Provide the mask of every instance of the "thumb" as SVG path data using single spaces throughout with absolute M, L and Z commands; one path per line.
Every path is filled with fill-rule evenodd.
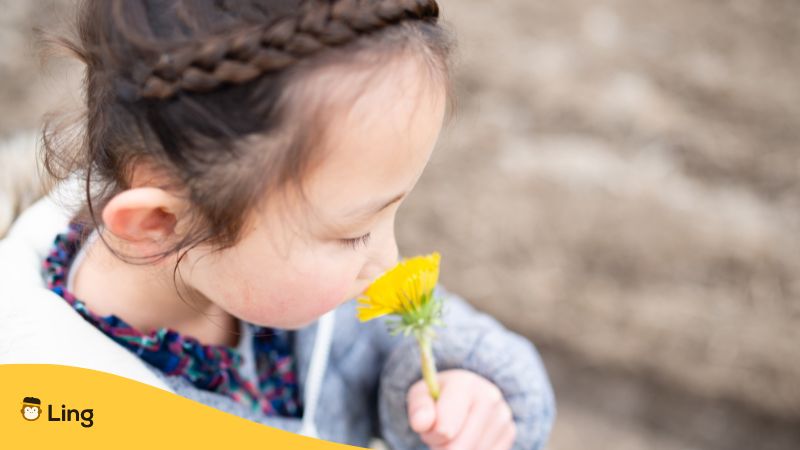
M 413 430 L 418 433 L 423 433 L 429 431 L 432 427 L 436 418 L 436 406 L 424 380 L 418 380 L 410 389 L 408 393 L 408 404 L 409 422 Z

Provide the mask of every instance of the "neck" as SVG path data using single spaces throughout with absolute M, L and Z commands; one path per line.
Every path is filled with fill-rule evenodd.
M 206 345 L 237 345 L 239 332 L 238 320 L 192 288 L 182 284 L 180 276 L 173 278 L 173 271 L 177 256 L 170 256 L 154 264 L 129 264 L 116 257 L 100 239 L 95 239 L 86 250 L 83 262 L 75 268 L 76 272 L 73 280 L 72 293 L 94 312 L 101 315 L 115 315 L 142 332 L 147 333 L 165 327 L 194 338 Z M 110 233 L 103 231 L 103 236 L 115 249 L 122 248 Z M 178 295 L 177 283 L 183 299 Z

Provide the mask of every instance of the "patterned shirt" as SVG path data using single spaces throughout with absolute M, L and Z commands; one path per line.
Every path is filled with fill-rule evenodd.
M 252 345 L 258 385 L 242 373 L 243 357 L 236 348 L 223 345 L 203 345 L 198 340 L 164 327 L 146 334 L 132 327 L 121 318 L 114 315 L 103 316 L 93 313 L 84 302 L 76 298 L 66 287 L 70 268 L 85 239 L 83 226 L 73 221 L 65 232 L 57 235 L 48 256 L 43 263 L 47 287 L 65 300 L 80 315 L 110 338 L 134 353 L 146 362 L 168 375 L 180 375 L 199 388 L 224 394 L 268 416 L 302 417 L 303 413 L 295 369 L 295 359 L 292 353 L 292 334 L 286 330 L 268 328 L 246 323 L 252 337 Z

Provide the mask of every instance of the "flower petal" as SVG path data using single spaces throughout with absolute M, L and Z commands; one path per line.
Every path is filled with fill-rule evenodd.
M 401 314 L 418 311 L 424 306 L 423 302 L 427 302 L 431 298 L 431 294 L 438 280 L 440 255 L 437 251 L 427 255 L 419 256 L 401 261 L 395 267 L 378 277 L 365 291 L 359 299 L 360 307 L 358 315 L 363 322 L 386 314 Z

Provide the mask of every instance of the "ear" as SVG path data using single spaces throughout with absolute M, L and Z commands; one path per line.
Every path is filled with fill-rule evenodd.
M 167 243 L 176 237 L 176 229 L 182 209 L 183 201 L 163 189 L 152 187 L 138 187 L 123 191 L 112 198 L 103 210 L 102 219 L 107 229 L 117 237 L 145 251 L 157 251 Z

